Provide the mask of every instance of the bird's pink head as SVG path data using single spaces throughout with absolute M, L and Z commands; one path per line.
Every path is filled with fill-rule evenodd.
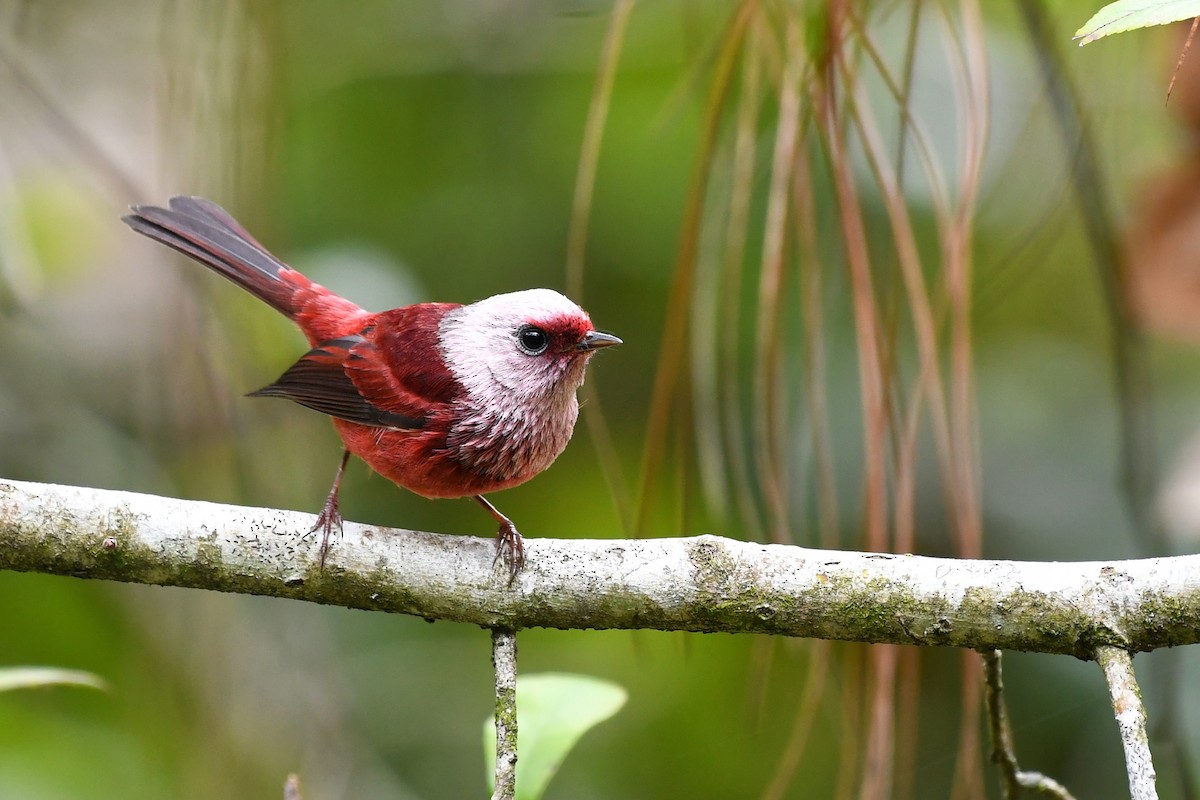
M 534 289 L 494 296 L 447 312 L 438 328 L 440 348 L 447 368 L 465 389 L 457 403 L 447 439 L 460 462 L 504 485 L 516 485 L 548 467 L 568 443 L 578 414 L 577 388 L 582 384 L 587 363 L 597 349 L 621 343 L 615 336 L 596 331 L 585 311 L 557 291 Z
M 560 293 L 547 289 L 531 289 L 491 297 L 452 311 L 445 316 L 439 330 L 439 338 L 447 365 L 471 395 L 479 401 L 505 405 L 512 404 L 574 402 L 574 392 L 582 384 L 587 363 L 597 349 L 621 343 L 617 337 L 597 331 L 585 311 Z

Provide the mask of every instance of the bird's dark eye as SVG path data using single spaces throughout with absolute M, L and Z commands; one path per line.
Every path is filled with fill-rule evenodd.
M 517 338 L 520 348 L 529 355 L 539 355 L 545 351 L 549 344 L 549 337 L 545 331 L 532 325 L 524 325 L 517 331 Z

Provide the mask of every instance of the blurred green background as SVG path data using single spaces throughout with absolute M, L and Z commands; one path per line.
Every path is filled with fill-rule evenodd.
M 277 377 L 305 348 L 286 320 L 193 264 L 133 235 L 117 220 L 128 204 L 198 193 L 222 203 L 273 251 L 311 277 L 372 310 L 430 299 L 465 302 L 532 285 L 565 289 L 564 261 L 580 147 L 611 5 L 587 0 L 454 2 L 0 2 L 0 476 L 316 511 L 341 453 L 328 421 L 296 405 L 241 397 Z M 480 724 L 492 709 L 488 633 L 474 628 L 251 597 L 0 572 L 0 665 L 47 664 L 94 671 L 113 685 L 109 694 L 64 688 L 0 694 L 0 798 L 277 798 L 288 772 L 299 772 L 308 798 L 463 798 L 485 794 Z M 975 231 L 975 355 L 986 556 L 1054 560 L 1143 556 L 1118 490 L 1119 455 L 1110 327 L 1032 49 L 1014 10 L 986 4 L 992 128 Z M 654 1 L 636 5 L 626 35 L 597 171 L 581 304 L 627 344 L 594 360 L 590 374 L 628 484 L 637 479 L 669 288 L 717 39 L 732 14 L 727 2 Z M 575 671 L 614 680 L 631 692 L 625 710 L 584 737 L 551 785 L 549 798 L 760 797 L 778 767 L 800 703 L 813 643 L 726 636 L 531 630 L 520 634 L 522 671 Z M 1132 224 L 1156 175 L 1186 170 L 1189 137 L 1164 95 L 1181 39 L 1161 28 L 1064 50 L 1095 134 L 1119 225 Z M 1117 732 L 1096 667 L 1059 658 L 1013 655 L 1005 667 L 1022 765 L 1049 773 L 1083 797 L 1122 797 L 1126 790 Z M 1153 383 L 1154 464 L 1164 479 L 1155 503 L 1175 551 L 1194 551 L 1200 516 L 1191 497 L 1200 419 L 1200 363 L 1192 332 L 1165 323 L 1144 352 Z M 549 472 L 494 499 L 527 536 L 617 537 L 626 533 L 584 425 Z M 946 797 L 953 775 L 960 701 L 958 652 L 924 653 L 912 766 L 913 797 Z M 828 326 L 830 411 L 843 493 L 844 546 L 858 546 L 861 461 L 854 325 L 835 302 Z M 491 524 L 471 502 L 418 499 L 352 463 L 341 503 L 348 519 L 402 527 L 490 536 Z M 857 735 L 840 717 L 842 695 L 860 689 L 836 671 L 786 797 L 832 797 Z M 1152 717 L 1166 713 L 1157 689 L 1175 669 L 1184 764 L 1200 757 L 1200 672 L 1192 652 L 1138 657 Z M 957 122 L 936 33 L 921 48 L 915 105 L 951 163 Z M 668 498 L 643 535 L 746 534 L 735 518 L 690 493 Z M 949 554 L 938 471 L 930 462 L 918 478 L 918 552 Z M 907 6 L 882 3 L 869 19 L 882 47 L 900 52 Z M 1099 3 L 1055 3 L 1052 19 L 1063 43 Z M 1164 290 L 1186 324 L 1192 265 L 1181 259 L 1177 288 Z M 889 247 L 884 212 L 868 197 L 872 246 Z M 864 647 L 833 645 L 834 663 L 854 665 Z M 926 232 L 931 215 L 916 187 L 909 202 Z M 830 294 L 845 293 L 845 279 L 832 270 Z

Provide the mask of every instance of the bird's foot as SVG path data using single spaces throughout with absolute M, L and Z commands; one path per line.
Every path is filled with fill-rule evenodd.
M 331 492 L 324 504 L 313 527 L 302 538 L 320 532 L 321 536 L 319 551 L 319 566 L 323 571 L 330 546 L 330 542 L 335 528 L 340 539 L 343 533 L 343 518 L 340 513 L 337 492 Z
M 330 541 L 333 531 L 337 529 L 339 540 L 343 534 L 343 519 L 339 509 L 339 496 L 340 484 L 350 456 L 350 451 L 345 449 L 332 486 L 314 525 L 301 539 L 320 531 L 321 541 L 319 551 L 319 569 L 324 569 L 330 545 Z
M 499 524 L 496 541 L 496 552 L 493 562 L 493 567 L 503 558 L 508 568 L 509 575 L 508 586 L 512 586 L 517 575 L 524 565 L 525 561 L 525 551 L 522 537 L 513 522 L 500 512 L 483 495 L 475 495 L 474 498 Z
M 509 585 L 511 586 L 518 574 L 525 564 L 525 551 L 523 543 L 523 538 L 513 523 L 505 517 L 498 528 L 496 542 L 496 552 L 493 562 L 493 566 L 502 559 L 507 565 L 509 573 Z

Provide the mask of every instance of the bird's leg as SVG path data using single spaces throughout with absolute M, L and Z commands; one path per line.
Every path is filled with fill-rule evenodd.
M 320 568 L 324 569 L 332 532 L 336 528 L 340 537 L 342 533 L 343 521 L 339 508 L 339 498 L 340 484 L 350 456 L 350 450 L 345 450 L 330 491 L 318 516 L 316 522 L 306 536 L 321 530 L 322 537 L 319 552 L 319 560 Z
M 508 564 L 510 576 L 509 583 L 511 584 L 526 561 L 522 537 L 513 522 L 500 512 L 483 495 L 475 495 L 474 499 L 496 520 L 499 525 L 496 542 L 496 553 L 493 564 L 503 556 Z

